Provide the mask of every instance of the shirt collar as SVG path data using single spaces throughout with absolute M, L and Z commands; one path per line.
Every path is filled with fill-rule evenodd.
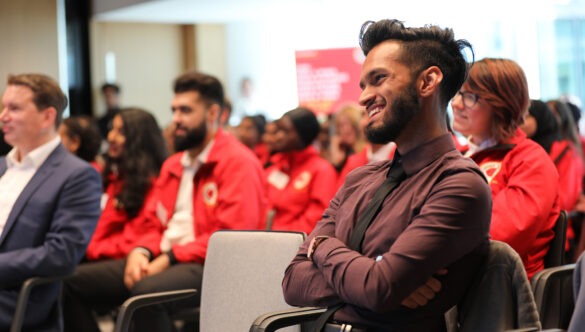
M 497 140 L 492 139 L 488 139 L 483 141 L 479 144 L 475 144 L 471 135 L 468 139 L 468 146 L 469 146 L 468 150 L 465 154 L 466 156 L 470 156 L 478 152 L 492 147 L 498 144 Z
M 367 148 L 366 152 L 367 156 L 367 160 L 370 162 L 377 161 L 381 161 L 388 160 L 390 155 L 395 148 L 395 143 L 391 142 L 388 143 L 382 146 L 374 153 L 371 145 L 368 145 Z
M 433 162 L 438 158 L 450 151 L 455 149 L 454 143 L 450 134 L 444 134 L 409 151 L 405 154 L 401 156 L 402 163 L 405 171 L 408 176 L 416 173 Z M 398 154 L 397 150 L 396 154 Z
M 30 166 L 37 169 L 43 164 L 56 147 L 60 144 L 61 140 L 59 135 L 56 135 L 55 137 L 42 145 L 36 148 L 30 152 L 19 162 L 16 157 L 18 150 L 15 146 L 7 155 L 7 166 L 8 168 L 21 165 L 24 166 Z
M 194 160 L 190 158 L 189 154 L 185 151 L 181 159 L 181 164 L 184 168 L 193 167 L 196 165 L 200 165 L 204 164 L 208 161 L 209 155 L 213 145 L 214 145 L 215 139 L 212 139 L 205 147 L 197 156 Z

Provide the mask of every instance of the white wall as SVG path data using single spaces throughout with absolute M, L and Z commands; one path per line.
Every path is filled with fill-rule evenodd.
M 59 80 L 58 41 L 57 8 L 57 0 L 25 0 L 13 1 L 1 0 L 0 5 L 0 38 L 1 42 L 0 53 L 0 90 L 4 92 L 7 74 L 16 74 L 28 72 L 40 72 Z
M 140 107 L 152 112 L 159 122 L 159 126 L 163 127 L 171 120 L 170 104 L 173 96 L 172 87 L 172 82 L 183 70 L 182 46 L 180 25 L 171 24 L 154 24 L 103 22 L 92 22 L 91 27 L 92 82 L 94 98 L 94 114 L 99 115 L 103 113 L 104 107 L 99 88 L 106 80 L 105 58 L 107 53 L 112 53 L 115 57 L 115 80 L 121 87 L 121 106 L 131 106 Z
M 312 15 L 275 20 L 269 19 L 231 23 L 226 25 L 227 63 L 227 90 L 234 100 L 240 96 L 239 83 L 242 77 L 247 76 L 251 77 L 255 85 L 256 96 L 270 118 L 276 118 L 297 105 L 297 94 L 294 51 L 299 50 L 350 47 L 358 47 L 358 37 L 361 25 L 369 18 L 375 20 L 386 17 L 374 9 L 373 16 L 368 16 L 357 11 L 354 16 L 330 18 L 326 15 L 319 17 Z M 474 47 L 476 60 L 486 57 L 506 57 L 514 59 L 523 67 L 527 75 L 532 98 L 539 98 L 539 77 L 536 21 L 538 17 L 529 15 L 509 17 L 505 16 L 480 15 L 464 16 L 453 20 L 453 13 L 436 14 L 433 19 L 412 13 L 399 17 L 408 26 L 415 26 L 430 23 L 445 27 L 453 28 L 456 38 L 467 39 Z
M 225 32 L 225 26 L 220 24 L 201 24 L 196 26 L 195 31 L 195 42 L 196 64 L 196 68 L 201 71 L 216 77 L 225 85 L 227 78 L 226 49 Z

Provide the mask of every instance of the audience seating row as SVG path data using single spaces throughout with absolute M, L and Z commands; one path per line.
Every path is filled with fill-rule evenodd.
M 305 239 L 305 234 L 296 232 L 258 231 L 220 231 L 213 234 L 210 240 L 203 278 L 199 324 L 201 331 L 274 331 L 283 327 L 295 325 L 286 331 L 300 331 L 301 325 L 305 328 L 323 312 L 324 308 L 292 308 L 283 301 L 281 283 L 284 271 Z M 520 259 L 516 252 L 507 244 L 491 240 L 489 257 L 458 309 L 451 312 L 449 331 L 483 331 L 521 329 L 528 331 L 543 328 L 567 328 L 574 304 L 571 284 L 574 265 L 563 265 L 566 222 L 566 213 L 562 212 L 555 228 L 556 235 L 546 259 L 547 268 L 535 275 L 530 286 Z M 122 305 L 117 318 L 115 332 L 124 332 L 128 330 L 133 312 L 143 306 L 161 303 L 195 295 L 196 289 L 145 295 L 129 299 Z M 21 303 L 18 307 L 11 332 L 19 332 L 29 292 L 36 284 L 55 281 L 62 278 L 34 278 L 26 282 L 21 291 Z M 511 289 L 497 297 L 493 289 Z M 484 308 L 499 308 L 490 313 Z

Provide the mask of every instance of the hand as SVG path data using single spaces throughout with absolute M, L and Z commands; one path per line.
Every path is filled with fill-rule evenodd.
M 133 249 L 128 256 L 126 263 L 124 275 L 124 283 L 126 287 L 130 290 L 137 281 L 139 281 L 147 275 L 147 270 L 149 263 L 148 257 L 139 251 Z
M 434 298 L 436 294 L 440 291 L 442 286 L 439 280 L 433 277 L 432 277 L 427 280 L 427 282 L 412 293 L 408 297 L 402 301 L 402 305 L 410 309 L 415 309 L 422 306 L 426 305 L 430 300 Z M 443 275 L 447 274 L 447 269 L 441 269 L 435 274 L 439 275 Z
M 146 275 L 151 276 L 155 274 L 159 273 L 165 270 L 171 265 L 170 262 L 169 256 L 166 254 L 161 254 L 161 255 L 154 259 L 148 266 L 147 270 Z

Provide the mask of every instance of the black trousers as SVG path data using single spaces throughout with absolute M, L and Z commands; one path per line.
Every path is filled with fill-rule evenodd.
M 203 270 L 202 265 L 193 263 L 177 264 L 158 274 L 143 279 L 135 284 L 131 291 L 126 288 L 123 281 L 124 276 L 125 260 L 105 260 L 107 261 L 90 262 L 79 265 L 74 276 L 66 280 L 63 287 L 63 311 L 65 327 L 65 331 L 79 331 L 96 332 L 100 331 L 94 317 L 94 311 L 103 312 L 117 308 L 129 297 L 156 292 L 193 288 L 199 290 L 196 296 L 183 300 L 139 309 L 135 312 L 133 321 L 134 331 L 172 331 L 171 314 L 185 309 L 198 307 L 200 302 L 200 293 Z

